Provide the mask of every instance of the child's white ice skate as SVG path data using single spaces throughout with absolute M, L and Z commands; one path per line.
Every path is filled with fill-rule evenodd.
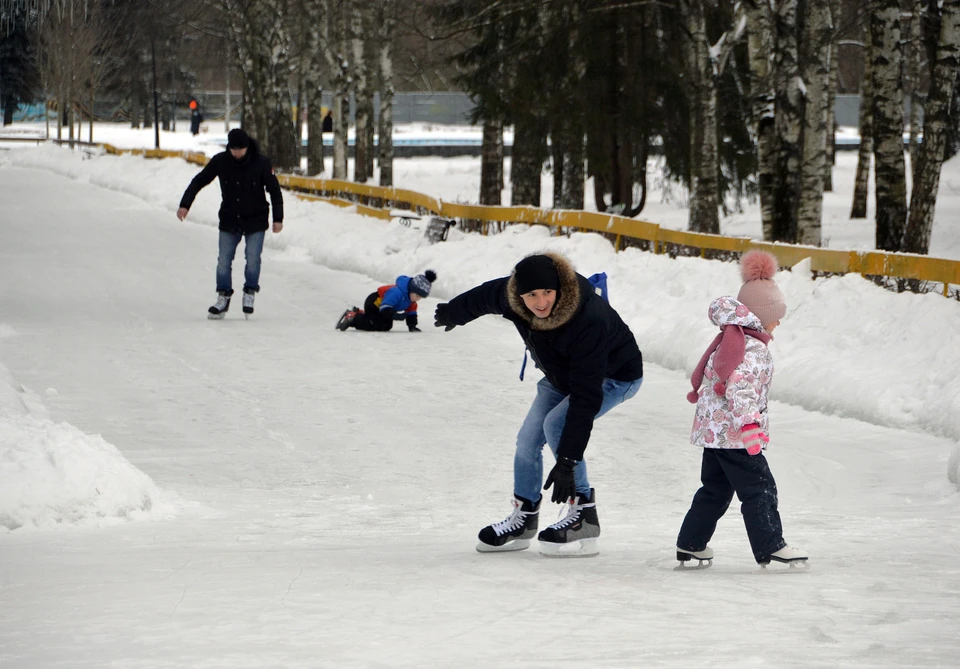
M 709 568 L 712 564 L 714 553 L 710 547 L 705 547 L 703 550 L 697 551 L 682 549 L 678 546 L 676 550 L 676 557 L 680 564 L 674 569 L 678 571 L 704 569 Z M 688 563 L 693 560 L 697 560 L 699 564 L 693 565 Z

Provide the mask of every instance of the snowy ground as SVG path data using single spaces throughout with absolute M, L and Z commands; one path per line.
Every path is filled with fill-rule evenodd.
M 553 240 L 537 227 L 488 238 L 452 234 L 450 242 L 429 247 L 417 231 L 287 197 L 287 229 L 269 237 L 255 318 L 207 322 L 216 252 L 217 186 L 204 190 L 184 224 L 173 217 L 179 195 L 197 169 L 182 162 L 83 156 L 44 146 L 0 153 L 0 508 L 0 667 L 557 667 L 953 667 L 960 664 L 960 536 L 957 485 L 947 477 L 960 437 L 960 351 L 950 341 L 960 322 L 956 303 L 936 295 L 894 295 L 855 277 L 812 281 L 801 267 L 778 277 L 790 310 L 776 338 L 770 461 L 778 481 L 786 539 L 811 552 L 812 570 L 801 574 L 759 573 L 734 504 L 712 543 L 719 557 L 710 571 L 675 573 L 672 545 L 698 480 L 699 452 L 687 444 L 693 408 L 685 401 L 689 373 L 713 333 L 704 313 L 710 298 L 739 289 L 735 265 L 630 252 L 618 254 L 593 234 Z M 567 253 L 583 273 L 608 272 L 613 302 L 634 330 L 645 356 L 645 382 L 638 396 L 597 423 L 588 453 L 603 529 L 599 559 L 548 561 L 535 553 L 480 555 L 473 550 L 477 529 L 507 515 L 513 440 L 539 375 L 516 381 L 523 349 L 511 326 L 492 317 L 458 329 L 376 335 L 332 330 L 339 313 L 397 274 L 433 268 L 441 275 L 423 311 L 486 278 L 504 273 L 522 255 L 545 247 Z M 441 195 L 442 178 L 428 161 L 410 163 L 428 193 Z

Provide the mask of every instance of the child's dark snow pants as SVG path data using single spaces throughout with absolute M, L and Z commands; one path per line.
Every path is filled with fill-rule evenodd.
M 364 305 L 364 313 L 358 316 L 353 323 L 354 327 L 358 330 L 373 331 L 388 331 L 392 329 L 393 325 L 393 319 L 389 317 L 385 317 L 380 314 L 378 302 L 379 293 L 375 291 L 366 298 Z
M 755 559 L 759 562 L 768 561 L 769 555 L 784 547 L 781 519 L 777 509 L 777 491 L 776 484 L 764 455 L 749 456 L 745 449 L 724 449 L 704 448 L 702 457 L 701 480 L 702 486 L 697 492 L 683 522 L 677 541 L 678 549 L 699 551 L 704 549 L 714 534 L 718 520 L 725 514 L 735 491 L 741 503 L 741 511 Z

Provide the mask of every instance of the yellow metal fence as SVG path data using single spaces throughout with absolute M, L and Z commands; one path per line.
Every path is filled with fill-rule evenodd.
M 705 234 L 662 228 L 657 224 L 610 214 L 583 211 L 547 210 L 530 207 L 472 205 L 447 202 L 410 190 L 353 183 L 348 181 L 278 174 L 280 184 L 306 199 L 322 200 L 342 207 L 355 206 L 358 213 L 389 220 L 391 209 L 404 209 L 422 214 L 431 213 L 445 218 L 497 223 L 521 223 L 597 232 L 612 236 L 616 251 L 622 250 L 624 238 L 646 241 L 653 252 L 662 254 L 669 244 L 699 249 L 702 256 L 707 251 L 741 253 L 753 248 L 763 249 L 775 255 L 782 266 L 791 266 L 807 258 L 811 259 L 811 269 L 816 272 L 890 277 L 943 284 L 942 295 L 948 295 L 950 285 L 960 285 L 960 261 L 919 255 L 871 251 L 847 251 L 786 244 L 760 242 L 747 238 Z M 148 158 L 177 157 L 204 166 L 208 159 L 204 154 L 162 150 L 120 149 L 104 143 L 103 148 L 107 153 L 141 155 Z

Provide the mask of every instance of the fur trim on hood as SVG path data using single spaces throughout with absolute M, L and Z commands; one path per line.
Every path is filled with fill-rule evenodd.
M 517 290 L 515 275 L 515 269 L 511 274 L 507 284 L 507 297 L 511 309 L 527 323 L 532 330 L 547 331 L 556 329 L 568 323 L 580 308 L 582 296 L 578 276 L 571 262 L 562 255 L 552 252 L 545 252 L 537 255 L 545 255 L 553 260 L 557 270 L 560 282 L 560 286 L 555 304 L 549 316 L 543 319 L 536 317 L 525 305 Z

